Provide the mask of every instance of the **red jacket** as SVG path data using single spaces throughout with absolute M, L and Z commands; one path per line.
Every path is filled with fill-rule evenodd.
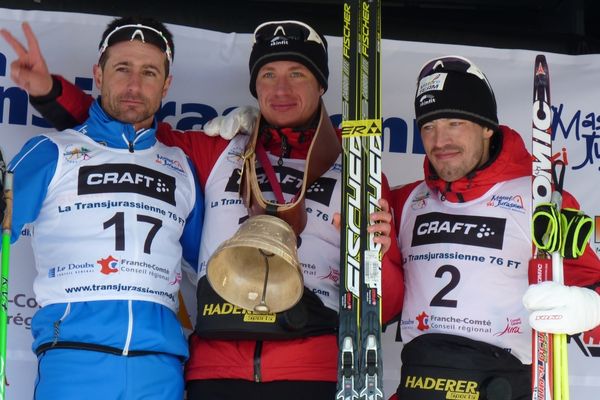
M 443 193 L 447 201 L 454 202 L 468 201 L 477 198 L 485 193 L 495 184 L 502 181 L 530 175 L 532 170 L 531 156 L 527 150 L 520 135 L 515 131 L 505 126 L 501 126 L 501 143 L 495 144 L 498 148 L 493 154 L 490 161 L 481 168 L 458 180 L 450 183 L 444 181 L 437 176 L 426 156 L 424 162 L 424 174 L 427 185 L 433 190 Z M 600 261 L 588 243 L 588 245 L 583 256 L 575 260 L 564 260 L 565 284 L 569 285 L 586 286 L 596 285 L 600 280 Z M 396 282 L 402 282 L 402 268 L 398 267 L 402 263 L 388 263 L 383 265 L 382 293 L 384 293 L 383 310 L 383 321 L 391 321 L 400 314 L 402 307 L 402 299 L 400 295 L 394 293 L 397 286 Z M 400 226 L 403 206 L 414 187 L 424 180 L 420 180 L 394 189 L 391 194 L 393 211 L 396 227 Z M 572 208 L 579 209 L 579 204 L 571 194 L 563 192 L 563 208 Z

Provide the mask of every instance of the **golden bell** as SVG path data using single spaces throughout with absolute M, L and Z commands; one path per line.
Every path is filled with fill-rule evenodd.
M 243 223 L 233 237 L 222 243 L 213 254 L 207 263 L 207 278 L 214 290 L 225 300 L 239 307 L 261 313 L 271 312 L 275 313 L 284 311 L 294 306 L 300 299 L 304 291 L 303 276 L 297 254 L 297 238 L 291 227 L 282 219 L 268 215 L 258 215 L 251 217 Z

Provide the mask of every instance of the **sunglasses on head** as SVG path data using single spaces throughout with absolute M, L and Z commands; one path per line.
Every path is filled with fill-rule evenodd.
M 488 88 L 493 93 L 491 86 L 485 75 L 483 73 L 477 66 L 467 59 L 459 56 L 447 56 L 443 57 L 435 58 L 425 63 L 421 69 L 417 82 L 417 85 L 421 80 L 421 79 L 436 72 L 439 68 L 440 72 L 451 71 L 471 74 L 484 81 Z
M 108 47 L 116 43 L 127 40 L 131 41 L 137 39 L 145 43 L 153 44 L 162 50 L 166 55 L 170 66 L 172 63 L 172 51 L 167 39 L 162 32 L 152 27 L 140 24 L 129 24 L 119 26 L 112 30 L 105 38 L 99 51 L 101 57 Z
M 299 21 L 289 20 L 283 21 L 274 21 L 266 22 L 258 26 L 255 30 L 253 43 L 271 41 L 272 39 L 281 37 L 292 41 L 315 42 L 322 46 L 325 51 L 326 47 L 321 37 L 313 28 L 306 24 Z

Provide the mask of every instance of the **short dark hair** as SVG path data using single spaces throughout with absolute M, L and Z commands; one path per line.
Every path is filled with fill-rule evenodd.
M 117 17 L 109 23 L 103 33 L 99 45 L 99 49 L 101 49 L 105 43 L 106 38 L 118 28 L 127 25 L 142 25 L 159 31 L 164 38 L 160 40 L 166 40 L 170 51 L 171 60 L 167 59 L 165 62 L 166 77 L 169 75 L 170 67 L 170 63 L 174 56 L 174 45 L 173 38 L 171 33 L 164 24 L 153 18 L 137 16 Z M 103 70 L 108 57 L 107 55 L 108 47 L 101 55 L 98 63 Z M 108 46 L 124 40 L 131 40 L 131 36 L 124 38 L 117 38 L 113 43 L 109 43 Z M 149 43 L 154 44 L 161 48 L 164 51 L 160 44 L 150 40 Z

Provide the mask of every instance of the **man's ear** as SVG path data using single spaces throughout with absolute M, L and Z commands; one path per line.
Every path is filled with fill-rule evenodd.
M 170 87 L 172 82 L 173 76 L 174 75 L 169 75 L 166 79 L 164 84 L 162 94 L 162 98 L 165 98 Z
M 495 131 L 487 127 L 484 127 L 484 137 L 485 139 L 489 139 L 493 136 L 494 132 Z
M 101 89 L 102 85 L 102 77 L 103 79 L 102 73 L 102 69 L 99 64 L 94 64 L 93 69 L 94 80 L 95 84 L 98 89 Z

